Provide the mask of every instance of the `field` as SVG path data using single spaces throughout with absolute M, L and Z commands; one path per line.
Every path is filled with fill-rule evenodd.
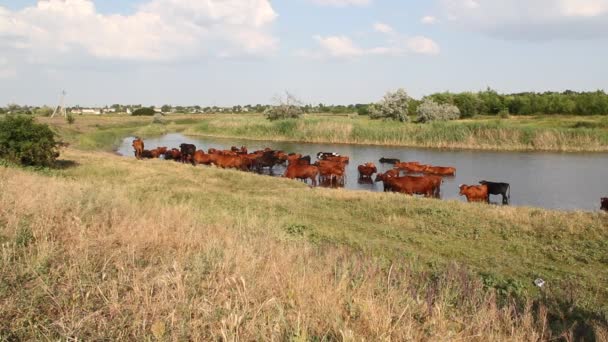
M 169 115 L 164 119 L 165 124 L 148 125 L 153 119 L 120 116 L 100 117 L 78 117 L 74 127 L 60 122 L 63 132 L 67 135 L 93 131 L 93 136 L 80 137 L 79 144 L 84 147 L 95 148 L 114 144 L 128 132 L 144 136 L 179 131 L 189 135 L 199 135 L 221 137 L 235 137 L 260 140 L 274 140 L 303 142 L 368 144 L 436 148 L 450 148 L 523 151 L 608 152 L 608 116 L 538 116 L 512 117 L 505 119 L 494 117 L 480 117 L 473 119 L 428 124 L 402 123 L 370 119 L 352 114 L 347 116 L 319 115 L 308 115 L 302 120 L 287 120 L 270 122 L 260 115 L 249 114 L 245 115 L 216 114 L 212 115 Z
M 404 195 L 310 188 L 298 182 L 206 167 L 195 167 L 159 160 L 145 161 L 123 158 L 107 152 L 127 134 L 152 135 L 173 131 L 193 132 L 220 119 L 215 116 L 204 121 L 186 117 L 168 117 L 166 124 L 150 124 L 151 118 L 78 118 L 74 126 L 57 119 L 55 127 L 72 146 L 63 150 L 58 169 L 22 169 L 10 166 L 0 168 L 0 340 L 86 339 L 183 340 L 472 340 L 476 341 L 608 339 L 608 215 L 602 213 L 562 212 L 529 208 L 500 207 L 408 197 Z M 230 117 L 226 123 L 242 121 L 265 123 L 259 118 Z M 538 277 L 547 283 L 541 290 L 532 283 Z M 346 122 L 349 118 L 331 118 L 332 122 Z

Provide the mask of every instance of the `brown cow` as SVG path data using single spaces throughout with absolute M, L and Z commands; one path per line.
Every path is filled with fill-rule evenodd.
M 241 146 L 241 148 L 235 147 L 237 146 L 232 146 L 231 149 L 231 151 L 236 153 L 239 154 L 248 154 L 247 148 L 245 146 Z
M 290 179 L 299 179 L 305 181 L 309 178 L 312 182 L 312 186 L 317 186 L 317 178 L 319 174 L 319 167 L 312 165 L 300 165 L 296 163 L 294 164 L 288 165 L 283 176 Z
M 488 189 L 487 185 L 483 184 L 484 185 L 476 185 L 472 186 L 464 185 L 460 185 L 459 188 L 460 190 L 459 195 L 466 196 L 468 202 L 488 202 Z
M 405 176 L 401 177 L 392 177 L 381 174 L 379 174 L 375 180 L 382 180 L 385 185 L 389 185 L 391 191 L 403 193 L 411 195 L 420 194 L 424 195 L 426 197 L 432 197 L 436 191 L 436 186 L 435 181 L 426 177 Z
M 168 160 L 180 161 L 181 159 L 181 152 L 179 149 L 173 148 L 165 153 L 165 159 Z
M 446 176 L 454 176 L 457 170 L 453 167 L 449 167 L 431 166 L 426 166 L 423 170 L 422 172 L 424 173 L 437 175 Z
M 334 184 L 334 180 L 336 181 L 336 185 L 344 185 L 345 179 L 345 163 L 340 161 L 320 160 L 314 164 L 319 167 L 320 181 L 323 182 L 328 182 L 330 186 Z
M 248 171 L 251 165 L 251 161 L 246 157 L 240 156 L 217 154 L 215 154 L 210 157 L 213 164 L 221 168 L 232 168 L 239 169 L 243 171 Z
M 328 156 L 321 160 L 322 161 L 326 161 L 337 162 L 345 164 L 348 164 L 349 162 L 349 157 L 347 156 Z
M 399 162 L 401 163 L 397 163 L 393 164 L 395 165 L 394 167 L 404 171 L 406 172 L 417 173 L 422 173 L 427 166 L 428 165 L 421 164 L 418 162 Z
M 159 158 L 161 154 L 159 150 L 157 149 L 152 149 L 154 150 L 150 150 L 150 155 L 151 153 L 152 158 Z
M 144 143 L 142 139 L 138 137 L 134 140 L 133 139 L 132 145 L 134 149 L 134 153 L 136 158 L 138 159 L 142 159 L 142 155 L 144 150 Z
M 369 162 L 358 166 L 359 176 L 359 178 L 371 178 L 374 173 L 377 173 L 377 169 L 375 165 Z
M 608 198 L 601 198 L 601 210 L 608 211 Z
M 153 152 L 149 150 L 146 150 L 144 149 L 141 154 L 140 159 L 151 159 L 155 158 Z
M 396 168 L 392 168 L 394 169 L 389 170 L 384 173 L 381 173 L 377 174 L 375 181 L 376 182 L 382 181 L 383 183 L 384 188 L 384 192 L 392 191 L 391 185 L 387 183 L 383 180 L 387 177 L 391 177 L 395 178 L 400 176 L 400 170 Z
M 435 188 L 435 190 L 433 196 L 436 198 L 440 198 L 441 185 L 443 182 L 443 177 L 435 175 L 425 175 L 424 177 L 430 180 L 433 184 Z
M 210 165 L 212 162 L 212 155 L 208 154 L 205 154 L 203 150 L 197 150 L 193 155 L 193 163 L 195 166 L 201 164 L 206 165 Z

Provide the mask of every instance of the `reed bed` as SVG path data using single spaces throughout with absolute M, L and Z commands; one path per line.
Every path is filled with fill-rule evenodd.
M 284 140 L 302 142 L 363 144 L 434 148 L 529 151 L 592 152 L 608 152 L 608 124 L 604 125 L 600 118 L 597 125 L 582 125 L 589 128 L 579 128 L 576 121 L 570 127 L 556 124 L 552 127 L 545 122 L 536 124 L 524 120 L 510 119 L 499 119 L 469 120 L 450 122 L 439 122 L 428 124 L 404 123 L 376 120 L 371 120 L 366 117 L 335 117 L 309 116 L 300 120 L 286 120 L 269 122 L 260 116 L 248 115 L 227 115 L 210 117 L 196 125 L 185 130 L 185 134 L 221 137 L 233 137 L 263 140 Z

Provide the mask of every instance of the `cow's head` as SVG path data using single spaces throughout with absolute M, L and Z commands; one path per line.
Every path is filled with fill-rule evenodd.
M 459 195 L 464 195 L 466 191 L 468 188 L 468 186 L 463 184 L 460 184 L 459 187 Z
M 601 198 L 601 209 L 607 211 L 608 211 L 608 198 Z

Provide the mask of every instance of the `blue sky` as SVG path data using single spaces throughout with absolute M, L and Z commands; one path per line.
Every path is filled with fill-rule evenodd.
M 117 103 L 223 105 L 271 103 L 274 96 L 288 90 L 307 103 L 345 104 L 377 101 L 389 89 L 404 88 L 416 98 L 437 91 L 479 90 L 489 86 L 503 92 L 608 89 L 608 0 L 285 0 L 281 1 L 255 0 L 84 0 L 16 1 L 0 0 L 0 103 L 54 104 L 61 89 L 66 89 L 68 104 L 88 106 Z

